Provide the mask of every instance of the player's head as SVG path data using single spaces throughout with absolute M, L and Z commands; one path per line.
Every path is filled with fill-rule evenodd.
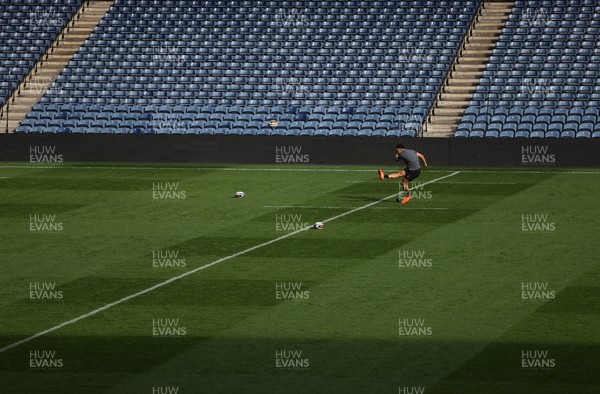
M 395 148 L 398 154 L 403 153 L 401 152 L 405 150 L 405 148 L 404 144 L 397 144 Z

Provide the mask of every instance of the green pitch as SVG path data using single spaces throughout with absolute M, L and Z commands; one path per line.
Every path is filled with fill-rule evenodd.
M 0 168 L 0 261 L 0 393 L 309 393 L 599 393 L 600 262 L 600 172 L 557 169 L 506 170 L 428 169 L 416 181 L 413 201 L 403 207 L 394 201 L 399 182 L 378 180 L 375 169 L 359 167 L 275 166 L 268 167 L 68 165 L 50 168 L 3 164 Z M 304 229 L 317 221 L 326 221 L 324 230 Z M 244 199 L 232 198 L 236 190 L 247 193 Z

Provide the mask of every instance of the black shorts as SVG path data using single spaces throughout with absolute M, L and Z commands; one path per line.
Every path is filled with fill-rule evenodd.
M 411 181 L 415 179 L 420 176 L 421 170 L 422 169 L 418 169 L 413 171 L 411 171 L 408 167 L 404 169 L 405 174 L 404 178 L 408 180 L 409 181 Z

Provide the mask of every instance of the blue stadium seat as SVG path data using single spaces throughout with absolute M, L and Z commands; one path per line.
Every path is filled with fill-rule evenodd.
M 520 130 L 516 132 L 514 136 L 516 138 L 529 138 L 530 134 L 528 131 L 524 130 Z
M 118 0 L 56 81 L 54 93 L 45 95 L 41 102 L 56 106 L 75 99 L 85 120 L 139 121 L 141 114 L 181 115 L 179 120 L 190 123 L 186 130 L 176 126 L 171 132 L 226 132 L 225 121 L 230 123 L 229 131 L 267 133 L 280 131 L 266 128 L 265 120 L 276 118 L 280 123 L 291 121 L 290 130 L 302 133 L 327 132 L 327 127 L 315 127 L 309 122 L 323 122 L 326 115 L 365 115 L 349 119 L 328 118 L 326 123 L 333 123 L 329 135 L 349 135 L 370 132 L 377 135 L 388 130 L 383 126 L 400 120 L 383 116 L 400 116 L 398 108 L 405 107 L 407 116 L 415 116 L 405 130 L 410 134 L 415 132 L 428 111 L 478 6 L 478 2 L 453 0 L 437 4 L 412 1 L 385 3 L 386 12 L 380 12 L 383 6 L 352 1 L 335 3 L 305 2 L 306 12 L 312 16 L 307 33 L 293 27 L 289 31 L 272 28 L 267 22 L 276 19 L 278 8 L 267 2 L 228 3 L 187 1 L 185 8 L 177 1 Z M 398 61 L 400 51 L 406 47 L 423 49 L 429 56 Z M 94 103 L 129 108 L 122 119 L 111 116 L 119 110 L 93 110 Z M 219 122 L 202 128 L 194 122 Z M 569 53 L 575 60 L 590 53 Z M 145 128 L 131 127 L 132 132 L 146 132 Z M 172 48 L 161 47 L 162 42 L 173 43 Z M 154 51 L 148 56 L 148 48 L 165 48 Z M 155 105 L 154 113 L 145 109 Z M 247 119 L 244 115 L 263 115 Z M 221 116 L 195 117 L 200 114 Z M 284 120 L 283 114 L 294 116 Z
M 560 136 L 562 138 L 575 138 L 576 134 L 575 131 L 571 130 L 566 130 L 568 131 L 563 131 Z

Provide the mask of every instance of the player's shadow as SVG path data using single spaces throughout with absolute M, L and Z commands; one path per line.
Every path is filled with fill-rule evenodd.
M 378 201 L 398 190 L 397 187 L 390 187 L 390 184 L 383 183 L 357 183 L 349 185 L 332 193 L 335 197 L 336 201 L 342 199 L 346 201 L 358 201 L 368 203 Z

